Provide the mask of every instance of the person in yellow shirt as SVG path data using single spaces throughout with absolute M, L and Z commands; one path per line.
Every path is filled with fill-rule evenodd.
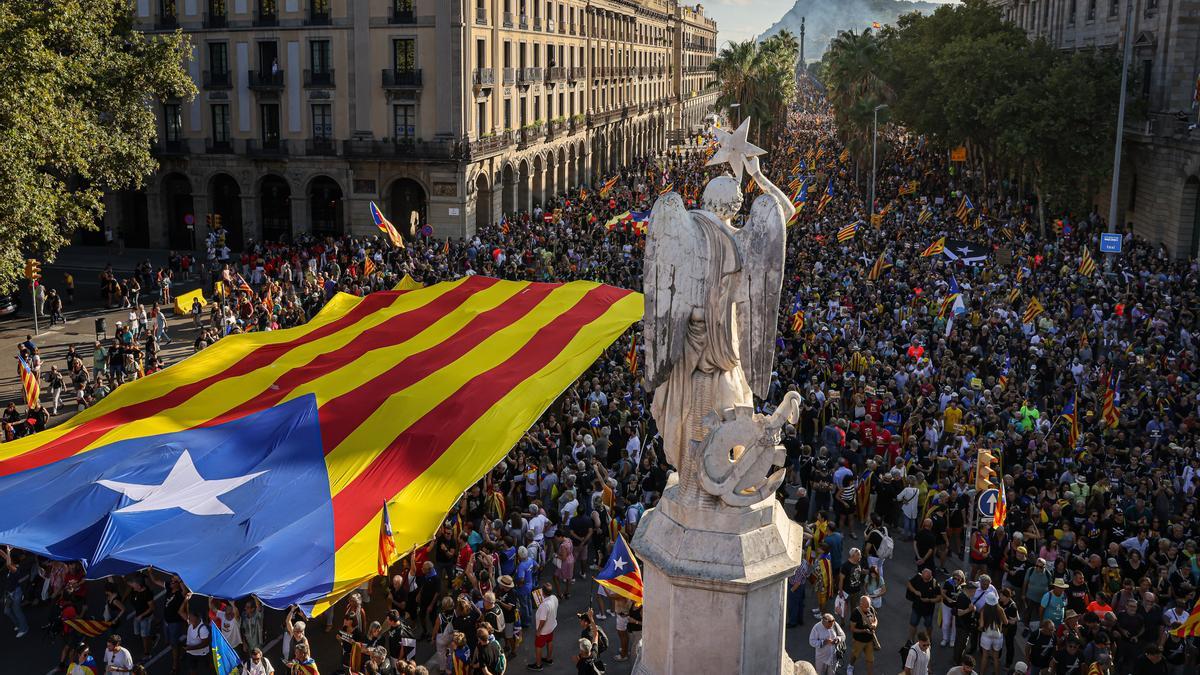
M 947 433 L 954 434 L 958 434 L 958 427 L 963 415 L 963 412 L 959 405 L 956 397 L 949 402 L 944 412 L 944 428 Z

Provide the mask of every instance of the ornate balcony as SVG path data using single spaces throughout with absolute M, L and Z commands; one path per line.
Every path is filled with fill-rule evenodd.
M 385 139 L 380 141 L 343 141 L 343 155 L 351 157 L 368 158 L 406 158 L 447 160 L 458 158 L 461 153 L 457 141 L 419 141 L 412 139 Z
M 337 156 L 337 142 L 331 138 L 313 138 L 305 140 L 305 154 L 311 156 Z
M 384 89 L 418 89 L 423 86 L 421 69 L 384 69 L 382 72 L 382 85 Z
M 289 153 L 288 141 L 283 139 L 266 140 L 256 139 L 246 140 L 246 154 L 251 157 L 267 158 L 286 157 Z
M 481 159 L 502 152 L 513 144 L 514 140 L 514 134 L 511 131 L 482 138 L 470 142 L 469 149 L 471 159 Z
M 489 88 L 495 86 L 495 70 L 492 68 L 476 68 L 473 73 L 473 86 L 481 88 Z
M 232 86 L 232 79 L 230 71 L 211 71 L 205 70 L 203 73 L 203 88 L 210 90 L 230 89 Z
M 304 86 L 310 88 L 329 88 L 334 87 L 334 69 L 319 71 L 305 70 L 304 72 Z
M 284 88 L 284 70 L 268 71 L 259 71 L 250 71 L 249 86 L 251 89 L 264 90 L 279 90 Z

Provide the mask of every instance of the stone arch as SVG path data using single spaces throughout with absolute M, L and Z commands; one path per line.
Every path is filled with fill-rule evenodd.
M 504 214 L 511 214 L 515 212 L 517 208 L 518 193 L 518 175 L 516 170 L 511 162 L 505 164 L 501 172 L 501 177 L 500 181 L 501 189 L 501 209 Z
M 566 146 L 559 146 L 555 163 L 555 197 L 569 192 L 570 185 L 568 182 L 568 172 L 567 151 Z
M 162 187 L 161 191 L 166 222 L 168 246 L 173 249 L 184 249 L 191 250 L 195 248 L 194 237 L 195 218 L 192 185 L 189 176 L 179 172 L 171 172 L 164 176 L 161 183 Z
M 210 213 L 220 216 L 220 223 L 224 233 L 226 246 L 235 251 L 244 249 L 245 241 L 242 206 L 243 198 L 241 185 L 233 175 L 225 172 L 213 173 L 208 182 Z
M 517 175 L 518 182 L 517 197 L 517 202 L 515 211 L 519 212 L 532 210 L 532 204 L 531 185 L 532 179 L 529 158 L 523 158 L 519 161 Z
M 260 219 L 262 226 L 262 237 L 264 241 L 281 241 L 290 240 L 292 229 L 291 198 L 292 191 L 289 182 L 283 177 L 277 174 L 266 174 L 258 182 L 257 194 L 259 199 Z
M 579 185 L 579 181 L 576 162 L 577 158 L 575 144 L 572 143 L 567 145 L 566 154 L 565 170 L 567 185 L 568 189 L 572 189 Z
M 341 236 L 344 231 L 344 193 L 340 184 L 334 179 L 326 175 L 317 175 L 308 182 L 307 193 L 310 224 L 313 235 L 321 237 L 328 236 Z
M 1182 202 L 1180 210 L 1180 224 L 1191 226 L 1191 236 L 1189 242 L 1189 247 L 1186 252 L 1176 251 L 1175 256 L 1180 257 L 1200 257 L 1200 179 L 1195 175 L 1189 175 L 1184 183 L 1182 194 Z
M 536 153 L 533 157 L 531 168 L 531 181 L 532 199 L 538 205 L 545 205 L 545 175 L 546 163 L 542 153 Z
M 404 238 L 414 237 L 417 231 L 427 219 L 427 191 L 424 185 L 413 176 L 401 176 L 392 180 L 387 191 L 387 209 L 389 219 Z
M 475 196 L 476 222 L 475 226 L 476 232 L 482 231 L 492 223 L 493 191 L 486 172 L 481 171 L 474 180 Z

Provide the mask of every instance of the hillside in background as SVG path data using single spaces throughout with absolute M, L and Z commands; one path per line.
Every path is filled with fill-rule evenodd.
M 873 21 L 883 24 L 894 23 L 899 16 L 915 11 L 929 13 L 940 7 L 939 3 L 900 0 L 797 0 L 792 8 L 777 22 L 765 31 L 759 38 L 768 37 L 784 29 L 790 30 L 794 35 L 799 36 L 802 16 L 806 19 L 805 60 L 810 61 L 819 60 L 833 38 L 840 31 L 852 29 L 861 30 L 870 26 Z

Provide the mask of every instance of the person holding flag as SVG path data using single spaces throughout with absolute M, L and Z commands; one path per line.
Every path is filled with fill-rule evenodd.
M 640 567 L 636 559 L 632 554 L 622 534 L 618 533 L 617 538 L 613 545 L 612 550 L 605 565 L 595 577 L 597 583 L 609 591 L 632 602 L 636 605 L 641 605 L 643 598 L 643 588 Z
M 214 622 L 210 621 L 209 626 L 209 633 L 211 637 L 211 652 L 214 675 L 237 675 L 242 672 L 239 668 L 243 664 L 237 652 L 225 638 L 223 632 Z
M 369 206 L 372 219 L 378 229 L 384 233 L 395 248 L 405 248 L 404 242 L 400 234 L 393 224 L 384 216 L 376 204 L 372 201 Z

